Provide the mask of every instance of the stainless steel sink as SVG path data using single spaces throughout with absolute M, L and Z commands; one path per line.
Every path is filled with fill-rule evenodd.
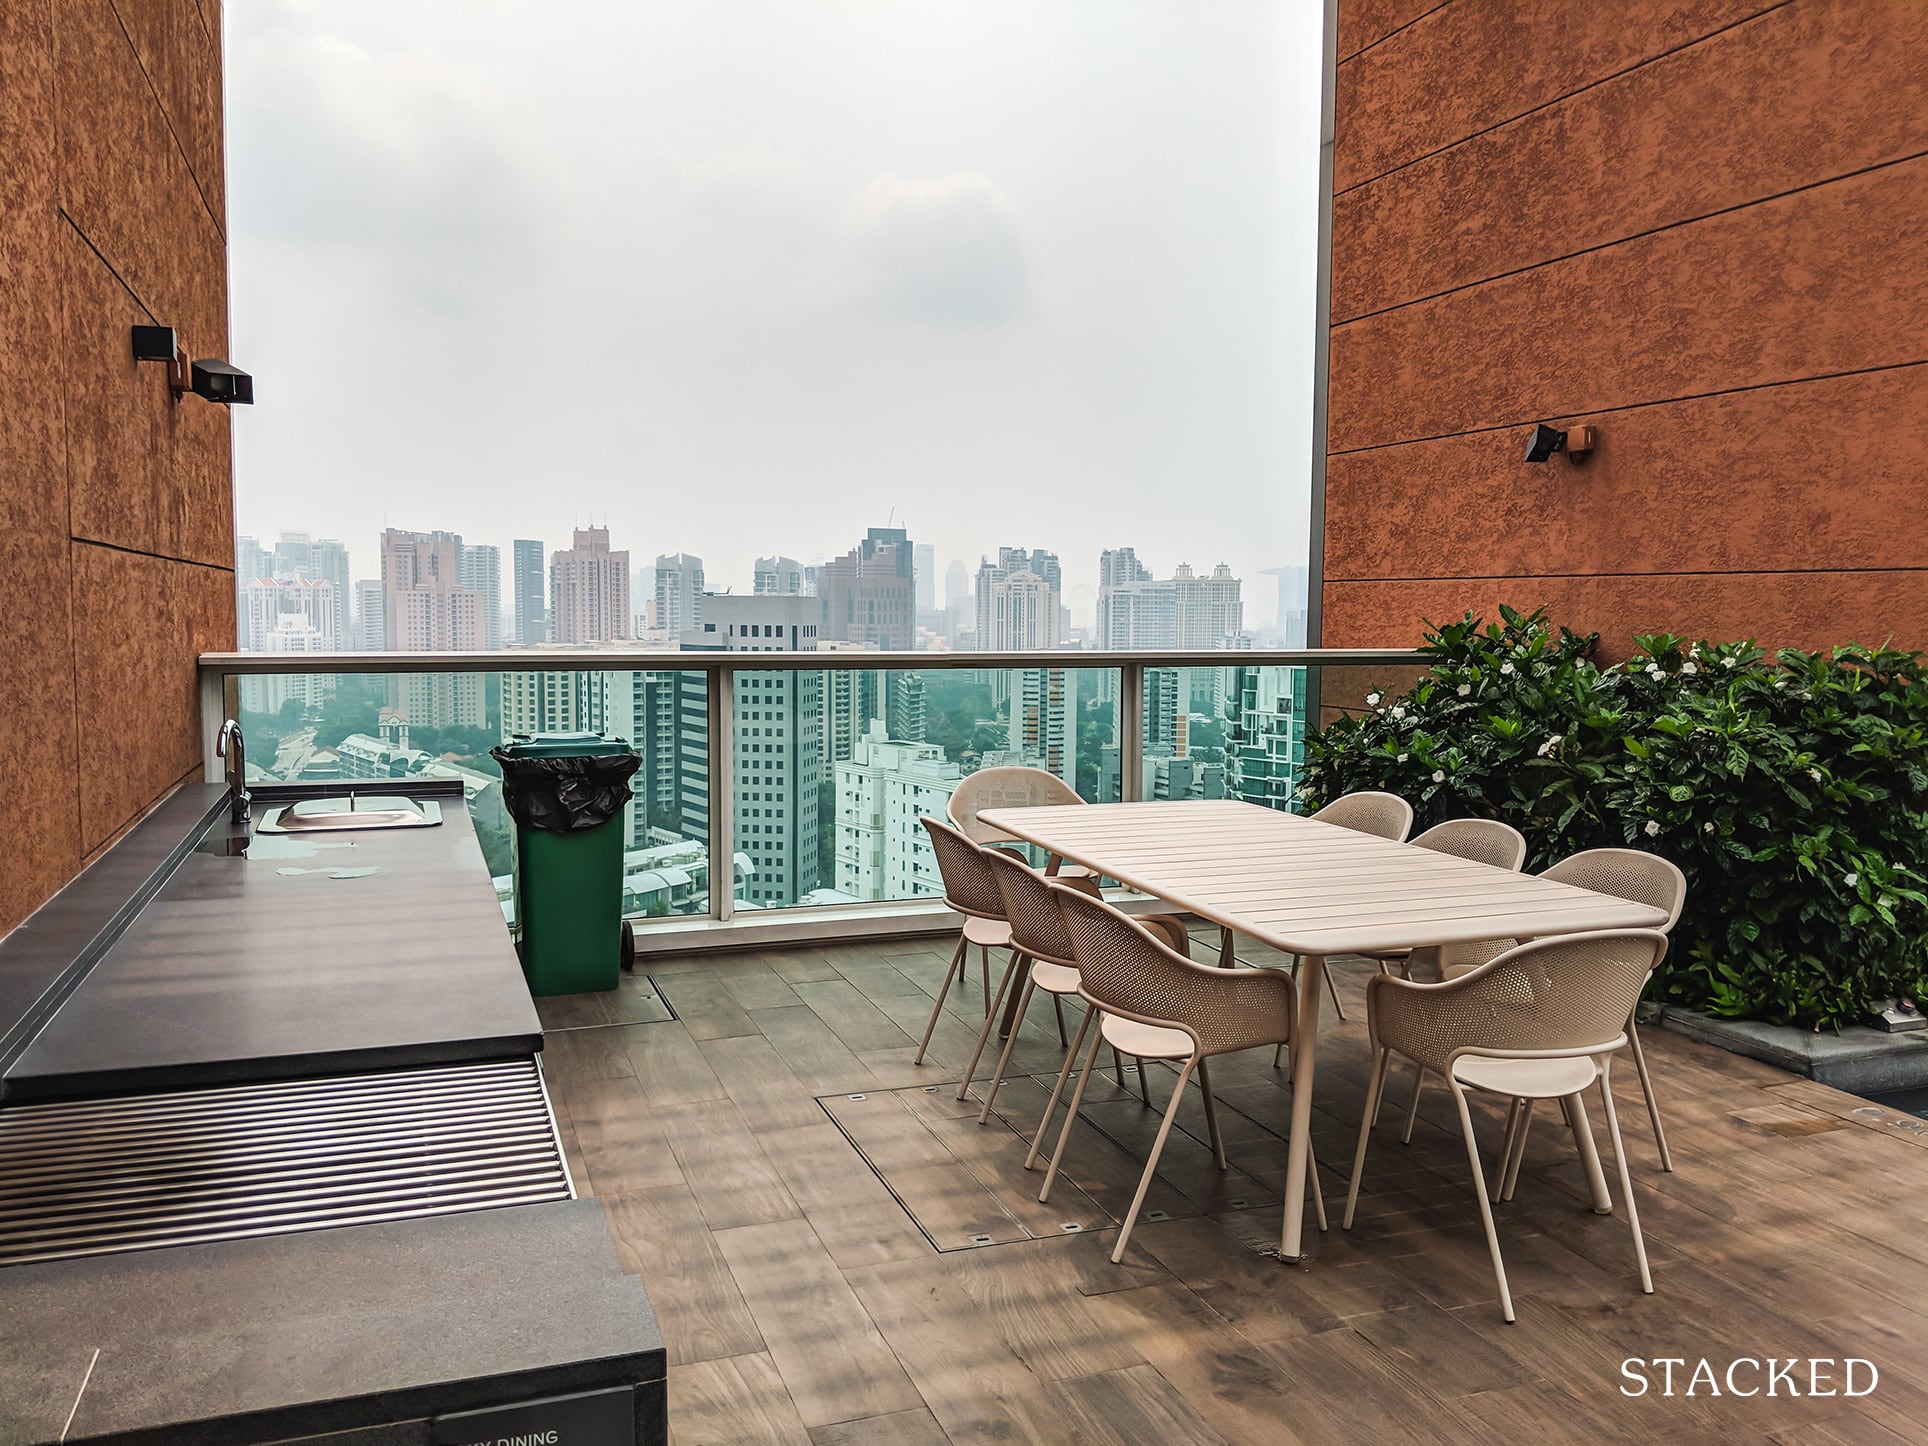
M 275 811 L 259 825 L 259 832 L 268 834 L 434 827 L 442 823 L 440 805 L 432 800 L 416 800 L 403 797 L 364 795 L 300 800 Z

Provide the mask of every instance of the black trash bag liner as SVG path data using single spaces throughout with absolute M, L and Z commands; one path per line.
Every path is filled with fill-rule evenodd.
M 583 757 L 528 757 L 508 755 L 500 746 L 490 752 L 502 768 L 504 805 L 517 824 L 549 832 L 566 833 L 594 828 L 613 818 L 634 795 L 627 781 L 640 767 L 640 755 L 630 753 Z

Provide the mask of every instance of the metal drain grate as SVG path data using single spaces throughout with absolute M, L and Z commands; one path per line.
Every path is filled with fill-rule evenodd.
M 531 1059 L 26 1106 L 0 1111 L 0 1265 L 300 1231 L 571 1198 L 573 1193 L 538 1065 Z

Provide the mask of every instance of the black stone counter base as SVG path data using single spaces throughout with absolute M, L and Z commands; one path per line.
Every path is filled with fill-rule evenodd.
M 234 832 L 217 810 L 225 791 L 206 784 L 183 790 L 83 877 L 85 898 L 63 895 L 25 927 L 38 954 L 21 968 L 23 981 L 49 974 L 63 946 L 96 955 L 51 1016 L 39 1019 L 0 1080 L 0 1099 L 21 1102 L 531 1055 L 541 1048 L 541 1030 L 458 788 L 438 791 L 370 781 L 355 791 L 380 794 L 435 792 L 443 822 L 427 829 L 254 836 L 243 855 L 193 847 L 205 835 L 218 847 Z M 124 908 L 106 885 L 133 886 L 159 866 L 167 870 L 102 949 L 97 933 Z M 256 825 L 279 805 L 256 800 Z M 218 822 L 206 824 L 210 797 Z
M 621 1274 L 597 1201 L 577 1201 L 0 1269 L 0 1446 L 49 1446 L 62 1440 L 136 1446 L 225 1446 L 306 1438 L 357 1446 L 429 1446 L 431 1419 L 442 1414 L 618 1386 L 638 1386 L 636 1443 L 651 1446 L 664 1441 L 664 1344 L 639 1281 Z

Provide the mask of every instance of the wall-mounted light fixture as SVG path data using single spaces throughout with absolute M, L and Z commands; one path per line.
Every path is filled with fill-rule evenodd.
M 175 401 L 190 390 L 207 400 L 225 405 L 253 403 L 252 376 L 222 359 L 201 359 L 190 362 L 181 354 L 177 335 L 173 328 L 163 326 L 137 325 L 131 328 L 132 356 L 137 361 L 161 361 L 167 364 L 169 386 Z
M 1535 426 L 1529 438 L 1524 460 L 1531 463 L 1545 463 L 1556 453 L 1565 453 L 1570 464 L 1579 465 L 1584 462 L 1594 449 L 1597 441 L 1595 429 L 1588 425 L 1564 431 L 1542 423 Z

